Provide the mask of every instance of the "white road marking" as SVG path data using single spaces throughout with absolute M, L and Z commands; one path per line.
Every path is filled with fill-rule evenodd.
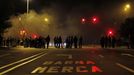
M 100 58 L 104 58 L 104 56 L 100 54 L 99 56 Z
M 70 56 L 69 54 L 68 59 L 72 59 L 73 58 L 71 54 Z
M 0 67 L 0 70 L 13 65 L 19 63 L 20 63 L 27 60 L 35 57 L 45 52 L 41 52 L 41 53 L 36 54 L 32 56 L 25 58 L 15 62 L 8 64 L 4 66 Z
M 9 55 L 11 54 L 2 54 L 4 55 L 0 55 L 0 57 L 4 57 Z
M 57 54 L 57 56 L 67 56 L 69 58 L 67 59 L 72 59 L 73 58 L 71 54 Z
M 134 57 L 134 55 L 130 54 L 122 53 L 121 55 L 129 56 L 130 57 Z
M 119 63 L 116 63 L 116 65 L 132 73 L 134 73 L 134 70 L 130 68 L 128 68 L 128 67 L 123 65 Z
M 29 60 L 15 66 L 4 71 L 0 73 L 0 75 L 2 75 L 11 71 L 17 68 L 27 64 L 40 58 L 47 54 L 47 53 L 43 54 L 42 54 Z

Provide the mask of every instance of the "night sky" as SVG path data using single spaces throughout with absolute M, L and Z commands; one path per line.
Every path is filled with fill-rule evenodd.
M 90 39 L 86 41 L 88 41 L 92 42 L 92 41 L 97 39 L 103 34 L 105 34 L 108 29 L 112 29 L 116 32 L 120 24 L 125 18 L 134 16 L 134 12 L 133 8 L 134 0 L 32 0 L 30 3 L 30 10 L 32 10 L 36 12 L 37 14 L 41 14 L 44 12 L 46 12 L 51 14 L 55 14 L 56 16 L 55 16 L 57 20 L 55 24 L 56 25 L 58 30 L 59 28 L 65 30 L 66 27 L 70 24 L 70 25 L 74 25 L 74 27 L 78 29 L 80 33 L 77 34 L 79 35 L 83 35 L 86 39 Z M 26 1 L 24 0 L 0 0 L 0 20 L 1 24 L 6 21 L 10 19 L 11 16 L 17 16 L 26 12 Z M 94 24 L 90 23 L 90 20 L 92 16 L 97 16 L 99 20 L 100 21 L 96 24 Z M 124 5 L 128 3 L 131 4 L 131 11 L 127 12 L 123 12 Z M 81 24 L 80 20 L 82 19 L 80 18 L 86 18 L 89 22 L 85 24 Z M 72 21 L 74 21 L 70 23 L 66 23 L 69 21 L 69 22 Z M 70 21 L 67 19 L 69 18 L 70 20 Z M 66 31 L 70 31 L 68 30 L 66 29 Z M 59 17 L 56 17 L 57 15 Z M 51 13 L 50 11 L 51 9 Z

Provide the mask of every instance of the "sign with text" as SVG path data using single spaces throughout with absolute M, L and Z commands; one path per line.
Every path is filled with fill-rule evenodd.
M 86 61 L 81 60 L 77 61 L 67 60 L 69 61 L 46 61 L 40 66 L 36 68 L 30 73 L 35 74 L 41 73 L 39 74 L 44 73 L 90 73 L 88 72 L 93 73 L 98 73 L 103 72 L 101 68 L 98 66 L 97 66 L 95 62 L 90 60 Z

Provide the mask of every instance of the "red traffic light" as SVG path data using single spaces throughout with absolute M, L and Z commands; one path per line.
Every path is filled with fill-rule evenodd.
M 108 32 L 108 36 L 113 36 L 114 35 L 112 30 L 109 30 Z
M 92 23 L 95 24 L 99 22 L 99 18 L 97 16 L 93 16 L 91 20 Z
M 98 20 L 95 18 L 93 18 L 93 21 L 96 22 Z

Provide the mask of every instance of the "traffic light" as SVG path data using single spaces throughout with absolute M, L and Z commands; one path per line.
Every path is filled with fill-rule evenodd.
M 111 30 L 108 31 L 108 36 L 113 36 L 113 31 Z
M 82 24 L 85 24 L 86 23 L 86 19 L 84 18 L 82 18 L 81 21 Z
M 91 21 L 93 24 L 97 24 L 99 22 L 99 18 L 97 16 L 93 16 L 91 20 Z
M 95 24 L 99 23 L 99 17 L 98 16 L 94 16 L 88 19 L 88 20 L 85 18 L 81 18 L 81 20 L 80 20 L 82 24 L 86 24 L 84 23 L 88 24 L 89 22 L 89 24 L 93 23 L 91 24 Z

